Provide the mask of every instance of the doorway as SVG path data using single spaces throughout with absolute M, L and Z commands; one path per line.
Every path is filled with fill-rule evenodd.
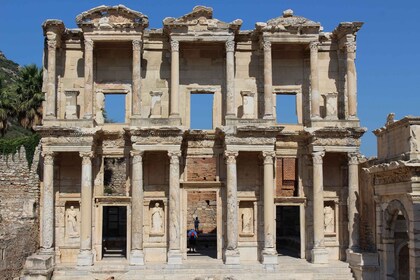
M 126 257 L 127 245 L 127 206 L 103 206 L 103 216 L 102 239 L 102 258 L 113 257 Z
M 277 252 L 281 255 L 285 255 L 295 257 L 301 257 L 301 238 L 300 229 L 300 211 L 299 206 L 276 206 L 276 246 Z

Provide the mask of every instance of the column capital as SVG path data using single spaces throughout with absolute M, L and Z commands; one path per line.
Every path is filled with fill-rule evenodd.
M 140 51 L 141 49 L 142 44 L 141 40 L 133 40 L 132 42 L 133 50 L 136 51 Z
M 274 161 L 273 160 L 276 155 L 275 151 L 263 151 L 262 153 L 262 157 L 264 161 L 264 164 L 270 164 L 272 165 Z
M 356 152 L 352 152 L 347 154 L 348 158 L 348 164 L 351 165 L 358 165 L 359 162 L 358 157 L 359 154 Z
M 313 52 L 318 51 L 318 48 L 320 44 L 318 41 L 313 41 L 309 43 L 309 47 L 312 53 Z
M 346 52 L 349 53 L 355 53 L 356 49 L 356 42 L 352 41 L 348 42 L 345 43 Z
M 170 43 L 171 47 L 171 51 L 174 52 L 178 52 L 179 50 L 179 41 L 171 39 Z
M 130 152 L 130 156 L 133 157 L 143 157 L 144 153 L 144 151 L 142 150 L 131 150 Z
M 266 51 L 271 51 L 271 47 L 272 45 L 271 41 L 267 40 L 264 40 L 262 44 L 263 50 Z
M 177 164 L 179 163 L 179 159 L 181 155 L 181 151 L 168 151 L 168 155 L 170 159 L 170 163 L 173 164 Z
M 92 51 L 94 46 L 94 43 L 92 39 L 86 39 L 84 40 L 85 50 L 87 50 Z
M 51 151 L 44 151 L 43 150 L 42 155 L 44 159 L 44 164 L 47 165 L 53 165 L 54 160 L 56 153 Z
M 233 52 L 235 49 L 235 41 L 231 39 L 227 40 L 225 43 L 226 51 L 229 52 Z
M 238 151 L 225 151 L 224 154 L 225 159 L 227 164 L 232 163 L 236 163 L 236 159 L 238 155 Z
M 57 40 L 55 39 L 48 39 L 47 42 L 48 50 L 51 51 L 55 50 L 57 46 Z
M 80 151 L 79 156 L 82 157 L 82 165 L 92 164 L 91 163 L 91 159 L 92 159 L 94 155 L 92 151 L 88 151 L 90 152 L 81 152 Z
M 325 152 L 323 151 L 316 151 L 318 152 L 313 152 L 312 155 L 313 163 L 316 164 L 322 164 L 324 155 L 325 155 Z

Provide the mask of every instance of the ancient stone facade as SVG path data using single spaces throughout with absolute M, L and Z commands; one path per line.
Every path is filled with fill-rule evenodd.
M 238 265 L 244 261 L 259 261 L 266 267 L 278 265 L 276 229 L 285 225 L 276 223 L 276 212 L 282 212 L 282 207 L 295 207 L 293 220 L 298 220 L 297 232 L 298 256 L 314 263 L 327 263 L 331 260 L 346 260 L 351 253 L 359 249 L 358 210 L 356 203 L 359 183 L 358 168 L 360 138 L 366 130 L 360 126 L 357 114 L 357 87 L 355 66 L 356 34 L 363 24 L 359 22 L 344 22 L 331 32 L 325 32 L 319 23 L 296 15 L 289 9 L 276 19 L 257 23 L 254 30 L 241 30 L 242 19 L 228 23 L 214 18 L 212 8 L 199 6 L 180 18 L 165 18 L 161 29 L 148 29 L 148 16 L 121 6 L 101 6 L 79 14 L 76 19 L 79 29 L 67 29 L 60 20 L 47 20 L 43 25 L 45 40 L 44 67 L 44 88 L 46 95 L 43 125 L 37 128 L 41 136 L 43 167 L 41 202 L 40 250 L 27 259 L 23 277 L 41 279 L 64 267 L 96 267 L 111 255 L 134 267 L 153 262 L 179 265 L 188 260 L 186 231 L 191 227 L 190 195 L 196 193 L 211 193 L 213 198 L 210 217 L 215 218 L 216 257 L 228 265 Z M 190 130 L 191 117 L 190 102 L 192 94 L 212 94 L 213 130 Z M 104 114 L 106 97 L 115 94 L 124 94 L 126 119 L 121 123 L 107 123 Z M 288 124 L 275 117 L 283 105 L 275 100 L 284 94 L 295 97 L 297 123 Z

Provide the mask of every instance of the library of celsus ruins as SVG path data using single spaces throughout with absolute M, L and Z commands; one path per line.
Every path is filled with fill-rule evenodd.
M 188 231 L 195 228 L 194 221 L 198 217 L 199 252 L 229 268 L 253 262 L 268 270 L 283 266 L 279 255 L 286 254 L 319 265 L 349 261 L 355 277 L 368 279 L 397 272 L 392 264 L 388 265 L 389 272 L 382 272 L 374 260 L 376 253 L 362 254 L 369 244 L 380 244 L 374 216 L 360 217 L 360 213 L 369 209 L 371 196 L 359 194 L 360 137 L 367 131 L 360 124 L 357 113 L 356 36 L 363 24 L 359 22 L 341 22 L 330 32 L 324 31 L 320 23 L 295 15 L 292 10 L 286 10 L 276 18 L 256 23 L 254 30 L 241 30 L 242 19 L 227 22 L 214 18 L 212 8 L 197 5 L 190 13 L 178 18 L 166 17 L 160 29 L 148 29 L 148 16 L 121 5 L 96 7 L 75 17 L 78 28 L 68 29 L 61 20 L 46 20 L 42 25 L 45 37 L 43 86 L 46 94 L 43 125 L 36 128 L 41 137 L 40 250 L 27 258 L 23 274 L 26 279 L 64 279 L 70 268 L 87 273 L 106 264 L 120 265 L 127 271 L 153 264 L 164 264 L 174 269 L 181 267 L 197 256 L 189 252 Z M 192 98 L 209 95 L 212 129 L 193 129 Z M 123 121 L 110 121 L 107 114 L 113 106 L 121 106 Z M 366 231 L 359 221 L 365 221 L 377 235 L 366 241 Z M 383 169 L 365 163 L 368 177 Z M 411 280 L 419 266 L 410 254 Z M 402 207 L 394 202 L 389 222 Z M 369 205 L 363 208 L 355 207 L 361 199 Z M 383 251 L 391 252 L 389 243 L 383 241 Z M 120 103 L 106 102 L 111 97 L 119 97 Z M 390 256 L 380 256 L 381 261 L 390 260 Z M 295 113 L 286 117 L 285 111 Z M 384 129 L 375 133 L 382 136 Z M 364 270 L 371 263 L 370 271 Z

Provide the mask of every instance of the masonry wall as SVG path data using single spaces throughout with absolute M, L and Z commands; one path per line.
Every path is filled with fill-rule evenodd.
M 0 156 L 0 279 L 11 279 L 18 277 L 23 266 L 26 258 L 37 250 L 39 246 L 39 222 L 38 218 L 39 208 L 39 162 L 40 154 L 38 149 L 35 153 L 32 165 L 28 167 L 24 148 L 21 148 L 19 152 L 14 155 L 4 156 Z

